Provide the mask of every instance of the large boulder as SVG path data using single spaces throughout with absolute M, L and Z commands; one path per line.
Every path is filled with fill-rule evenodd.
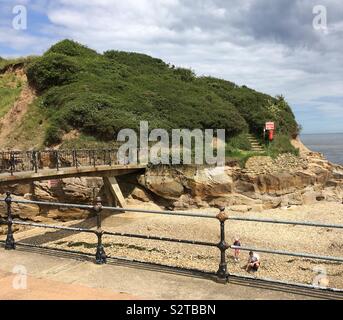
M 177 200 L 184 192 L 184 186 L 177 177 L 173 176 L 173 172 L 165 170 L 163 172 L 155 171 L 150 171 L 148 170 L 145 175 L 140 176 L 138 180 L 141 185 L 157 195 L 163 198 L 171 200 Z

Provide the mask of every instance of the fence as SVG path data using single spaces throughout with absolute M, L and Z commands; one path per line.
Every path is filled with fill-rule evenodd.
M 60 170 L 62 168 L 69 168 L 73 167 L 75 168 L 87 166 L 93 166 L 93 167 L 105 165 L 111 166 L 119 163 L 118 162 L 117 155 L 118 149 L 104 149 L 90 150 L 84 149 L 82 150 L 58 150 L 36 151 L 28 151 L 24 152 L 20 151 L 16 151 L 0 152 L 0 173 L 11 173 L 12 176 L 16 172 L 30 171 L 37 172 L 45 168 Z
M 6 203 L 7 211 L 7 220 L 1 220 L 0 224 L 7 225 L 7 235 L 5 245 L 5 250 L 14 250 L 16 246 L 13 234 L 13 225 L 20 225 L 40 228 L 62 230 L 80 233 L 89 233 L 94 234 L 97 238 L 97 247 L 95 255 L 95 262 L 98 264 L 105 264 L 107 259 L 102 240 L 104 235 L 111 236 L 142 239 L 201 246 L 216 247 L 219 251 L 219 267 L 216 273 L 217 278 L 222 282 L 227 282 L 230 277 L 226 255 L 227 249 L 239 249 L 243 251 L 251 251 L 278 255 L 298 257 L 309 259 L 320 260 L 343 263 L 343 257 L 336 257 L 315 255 L 303 253 L 299 253 L 257 248 L 230 246 L 226 241 L 226 234 L 225 229 L 227 221 L 241 221 L 261 223 L 291 225 L 320 228 L 343 229 L 343 225 L 290 221 L 264 219 L 237 217 L 229 217 L 225 212 L 225 208 L 220 208 L 220 213 L 216 216 L 203 213 L 178 212 L 170 211 L 160 211 L 136 209 L 127 209 L 103 206 L 99 197 L 93 206 L 89 205 L 71 204 L 47 202 L 23 200 L 14 200 L 8 191 L 6 198 L 1 201 Z M 216 219 L 219 223 L 220 242 L 216 243 L 193 240 L 195 241 L 181 239 L 115 232 L 110 232 L 102 229 L 102 217 L 101 215 L 104 210 L 120 213 L 124 212 L 145 213 L 181 217 L 185 217 L 209 219 Z M 12 210 L 12 203 L 23 204 L 32 204 L 63 208 L 88 210 L 94 213 L 97 219 L 97 226 L 96 230 L 45 224 L 20 221 L 13 219 Z

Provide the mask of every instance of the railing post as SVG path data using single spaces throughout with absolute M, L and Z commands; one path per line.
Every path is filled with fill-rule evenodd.
M 76 167 L 75 154 L 75 150 L 72 150 L 72 160 L 73 158 L 72 162 L 72 166 L 75 167 Z
M 8 227 L 7 236 L 5 244 L 5 249 L 8 250 L 15 250 L 15 242 L 13 234 L 12 226 L 13 224 L 12 211 L 11 207 L 12 203 L 11 193 L 9 192 L 7 192 L 5 202 L 7 206 L 7 223 Z
M 96 163 L 95 150 L 93 150 L 92 154 L 93 152 L 93 166 L 96 167 Z
M 35 172 L 36 173 L 38 172 L 38 168 L 37 155 L 37 151 L 33 151 L 32 153 L 32 157 L 33 169 Z
M 15 156 L 14 152 L 10 152 L 10 171 L 12 176 L 15 170 Z
M 98 239 L 96 255 L 96 264 L 106 264 L 107 260 L 106 254 L 102 242 L 103 232 L 101 224 L 101 220 L 102 202 L 100 197 L 98 197 L 95 204 L 93 208 L 97 216 L 97 229 L 96 234 Z
M 58 151 L 55 151 L 54 153 L 56 164 L 56 168 L 58 172 L 60 168 L 59 158 L 59 154 Z
M 107 151 L 109 152 L 109 166 L 112 166 L 112 154 L 111 150 Z
M 228 217 L 225 212 L 225 208 L 220 208 L 220 212 L 217 216 L 218 221 L 219 219 L 220 225 L 220 242 L 218 245 L 218 247 L 221 253 L 221 257 L 218 271 L 217 272 L 217 276 L 219 281 L 225 283 L 228 281 L 228 277 L 229 275 L 227 265 L 226 256 L 226 252 L 229 248 L 229 246 L 226 242 L 225 237 L 225 223 L 228 219 Z

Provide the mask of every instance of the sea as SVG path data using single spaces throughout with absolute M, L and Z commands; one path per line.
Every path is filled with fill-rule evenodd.
M 311 150 L 317 152 L 323 153 L 327 159 L 331 162 L 338 164 L 343 165 L 343 133 L 338 133 L 334 134 L 301 134 L 301 141 Z

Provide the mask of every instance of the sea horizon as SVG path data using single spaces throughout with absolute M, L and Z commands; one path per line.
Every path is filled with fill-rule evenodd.
M 300 137 L 301 141 L 312 151 L 322 153 L 329 161 L 339 165 L 343 165 L 343 133 L 314 133 L 310 134 L 301 134 Z

